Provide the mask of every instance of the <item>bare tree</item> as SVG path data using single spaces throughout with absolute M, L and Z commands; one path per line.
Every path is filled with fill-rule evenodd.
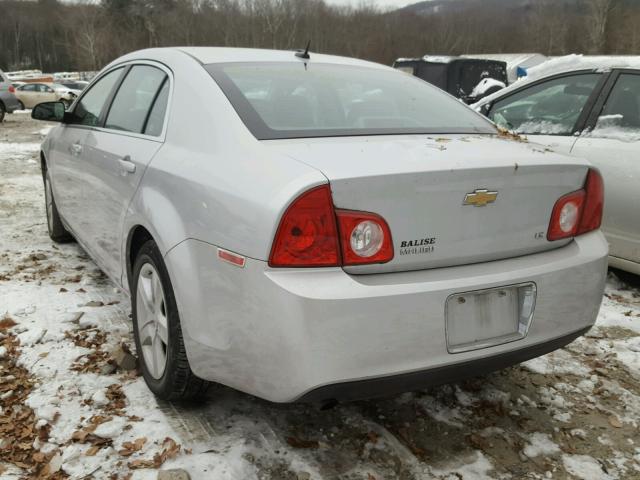
M 588 0 L 587 7 L 587 31 L 591 44 L 591 48 L 590 53 L 604 53 L 607 41 L 607 34 L 611 17 L 613 12 L 617 5 L 616 0 Z

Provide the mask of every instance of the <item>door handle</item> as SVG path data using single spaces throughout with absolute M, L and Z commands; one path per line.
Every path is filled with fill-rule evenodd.
M 130 156 L 128 155 L 118 160 L 120 166 L 122 170 L 125 174 L 128 173 L 134 173 L 136 170 L 136 165 L 130 160 Z
M 80 155 L 82 152 L 83 148 L 81 144 L 76 142 L 71 145 L 71 148 L 72 154 L 76 155 Z

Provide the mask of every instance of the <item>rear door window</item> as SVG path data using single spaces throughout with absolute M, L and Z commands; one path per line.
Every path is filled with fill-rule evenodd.
M 119 88 L 110 108 L 105 124 L 106 128 L 135 133 L 143 133 L 152 106 L 167 76 L 161 69 L 146 65 L 135 65 L 130 70 Z
M 500 126 L 524 134 L 571 135 L 582 112 L 601 78 L 601 74 L 576 74 L 553 79 L 532 86 L 496 102 L 489 113 L 489 117 Z
M 636 141 L 640 140 L 640 74 L 631 74 L 623 73 L 619 77 L 608 98 L 599 117 L 595 128 L 591 134 L 591 136 L 610 138 L 616 138 L 624 140 L 632 140 Z

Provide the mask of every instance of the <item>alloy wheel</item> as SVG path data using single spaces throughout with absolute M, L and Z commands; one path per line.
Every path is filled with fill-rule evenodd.
M 53 197 L 49 178 L 47 177 L 45 180 L 45 201 L 46 213 L 49 228 L 50 232 L 53 225 Z
M 141 268 L 137 280 L 136 307 L 138 336 L 142 351 L 142 357 L 149 374 L 155 379 L 160 379 L 165 371 L 167 362 L 168 328 L 166 302 L 160 277 L 154 266 L 150 263 L 144 263 Z

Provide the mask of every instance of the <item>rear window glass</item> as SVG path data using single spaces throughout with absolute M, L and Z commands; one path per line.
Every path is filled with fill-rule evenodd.
M 495 133 L 494 126 L 463 104 L 423 81 L 394 70 L 328 64 L 300 63 L 265 63 L 212 64 L 205 67 L 218 83 L 245 124 L 258 139 L 299 138 L 334 136 L 428 133 Z

